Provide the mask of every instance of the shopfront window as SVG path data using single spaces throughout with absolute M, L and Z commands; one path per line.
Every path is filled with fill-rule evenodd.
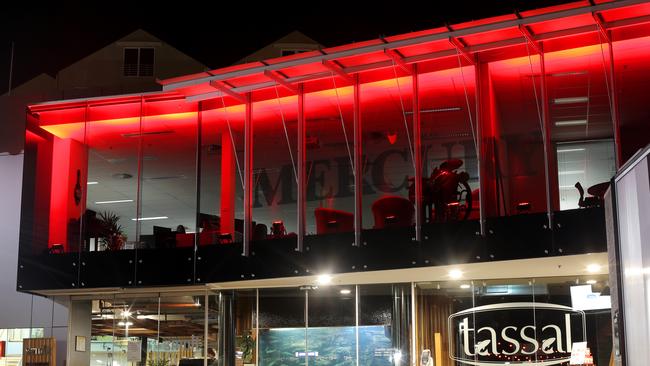
M 421 358 L 432 358 L 431 365 L 457 365 L 481 362 L 504 365 L 521 362 L 540 363 L 558 363 L 568 362 L 572 348 L 584 341 L 595 364 L 606 364 L 611 356 L 611 333 L 609 288 L 606 275 L 589 276 L 496 280 L 460 281 L 418 283 L 417 315 L 418 319 L 417 346 Z

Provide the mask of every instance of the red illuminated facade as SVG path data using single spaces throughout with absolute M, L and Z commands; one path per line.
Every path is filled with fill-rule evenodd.
M 601 196 L 598 184 L 609 180 L 619 166 L 649 140 L 646 86 L 650 80 L 650 3 L 626 0 L 574 3 L 288 56 L 164 80 L 161 92 L 29 105 L 27 115 L 25 180 L 20 261 L 46 257 L 39 267 L 47 273 L 60 266 L 59 257 L 77 264 L 60 279 L 46 285 L 19 272 L 19 289 L 32 289 L 206 282 L 200 265 L 202 251 L 218 251 L 220 258 L 242 254 L 246 259 L 272 241 L 283 242 L 299 256 L 323 238 L 360 248 L 387 229 L 404 245 L 437 240 L 429 234 L 434 227 L 460 225 L 472 236 L 489 237 L 494 227 L 521 216 L 538 218 L 546 231 L 558 230 L 557 214 L 583 206 L 574 184 L 581 181 L 587 197 Z M 170 282 L 150 283 L 137 275 L 156 268 L 137 265 L 154 251 L 170 253 L 166 263 L 184 273 Z M 115 283 L 95 281 L 83 274 L 91 263 L 106 263 L 109 254 L 120 258 L 129 274 Z M 192 265 L 175 265 L 187 254 Z

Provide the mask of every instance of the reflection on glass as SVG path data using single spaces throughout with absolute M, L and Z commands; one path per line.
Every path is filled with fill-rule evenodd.
M 296 95 L 288 96 L 282 96 L 279 88 L 274 90 L 278 92 L 277 98 L 253 103 L 253 193 L 253 240 L 276 239 L 295 236 L 297 228 L 297 208 L 296 204 L 297 196 L 297 99 Z
M 425 222 L 440 222 L 472 219 L 478 219 L 479 214 L 478 189 L 478 165 L 475 141 L 476 123 L 475 102 L 475 77 L 474 68 L 470 66 L 463 66 L 459 68 L 419 74 L 419 96 L 422 142 L 423 210 L 422 214 Z
M 414 163 L 412 117 L 412 93 L 413 89 L 411 77 L 399 75 L 396 70 L 395 78 L 360 85 L 363 162 L 361 171 L 363 176 L 363 228 L 410 227 L 414 222 L 414 207 L 408 196 L 409 178 L 414 176 Z
M 84 249 L 90 251 L 109 251 L 125 249 L 137 241 L 136 232 L 137 221 L 131 220 L 137 216 L 139 152 L 140 146 L 140 103 L 131 103 L 123 106 L 121 113 L 125 119 L 119 123 L 114 120 L 100 120 L 106 113 L 115 112 L 115 108 L 110 106 L 93 106 L 88 108 L 89 117 L 86 126 L 86 140 L 88 160 L 86 207 L 84 215 Z
M 488 216 L 503 215 L 512 215 L 522 213 L 546 211 L 546 186 L 544 141 L 542 135 L 543 122 L 542 115 L 542 94 L 540 72 L 540 57 L 529 48 L 529 55 L 489 63 L 489 73 L 494 101 L 492 116 L 492 128 L 495 163 L 494 168 L 495 180 L 489 183 L 495 185 L 496 195 L 495 207 L 488 209 Z
M 186 103 L 185 101 L 172 100 L 146 102 L 143 108 L 145 116 L 142 120 L 141 140 L 142 148 L 141 156 L 140 191 L 141 199 L 137 221 L 139 226 L 140 240 L 145 248 L 153 248 L 157 249 L 194 246 L 194 234 L 196 230 L 196 172 L 197 126 L 198 116 L 196 103 Z M 169 114 L 156 114 L 161 110 L 173 110 L 178 112 Z
M 165 360 L 172 364 L 177 364 L 184 359 L 203 359 L 204 311 L 204 294 L 180 294 L 168 297 L 108 298 L 93 301 L 91 344 L 91 365 L 127 365 L 131 362 L 140 362 L 147 363 Z
M 306 349 L 306 336 L 307 330 L 305 317 L 306 313 L 305 291 L 298 289 L 259 289 L 259 357 L 258 364 L 262 366 L 278 364 L 290 366 L 305 365 Z
M 342 82 L 332 79 L 331 83 L 332 89 L 305 94 L 307 180 L 306 195 L 306 234 L 324 234 L 354 231 L 354 214 L 353 148 L 353 86 L 341 86 Z

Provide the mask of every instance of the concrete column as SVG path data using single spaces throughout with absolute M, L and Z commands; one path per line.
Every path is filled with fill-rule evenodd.
M 87 301 L 75 301 L 71 302 L 69 308 L 67 352 L 67 365 L 90 365 L 91 322 L 92 304 L 90 300 Z M 75 351 L 75 337 L 79 337 L 77 336 L 85 337 L 85 351 Z

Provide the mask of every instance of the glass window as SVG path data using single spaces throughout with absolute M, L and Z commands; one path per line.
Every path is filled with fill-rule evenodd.
M 600 205 L 603 201 L 595 201 L 592 197 L 602 196 L 616 170 L 614 146 L 613 140 L 599 140 L 601 141 L 569 142 L 556 144 L 556 149 L 560 202 L 560 209 L 563 210 Z M 580 183 L 580 187 L 576 186 Z
M 263 101 L 255 102 L 252 107 L 253 148 L 253 240 L 286 238 L 296 235 L 297 225 L 297 121 L 297 99 L 296 95 L 282 96 L 285 92 L 278 87 L 272 91 L 279 97 Z
M 414 162 L 412 118 L 412 95 L 413 89 L 411 76 L 402 76 L 396 65 L 390 70 L 394 78 L 360 85 L 361 113 L 363 162 L 359 170 L 363 178 L 362 192 L 363 196 L 363 227 L 369 229 L 380 229 L 390 227 L 411 227 L 414 222 L 414 205 L 409 200 L 409 177 L 414 177 Z
M 123 76 L 153 76 L 154 70 L 154 48 L 124 48 L 123 59 Z
M 323 234 L 345 232 L 352 232 L 354 228 L 354 216 L 353 141 L 353 86 L 343 86 L 343 81 L 334 78 L 328 83 L 333 88 L 305 94 L 307 178 L 306 176 L 306 210 L 305 214 L 307 234 Z
M 259 289 L 259 357 L 258 364 L 264 366 L 278 364 L 289 366 L 301 366 L 305 364 L 307 353 L 306 337 L 307 333 L 306 323 L 305 290 L 295 289 Z
M 425 222 L 443 222 L 473 219 L 478 219 L 479 214 L 478 189 L 478 165 L 475 138 L 477 120 L 475 110 L 475 76 L 474 67 L 460 64 L 458 68 L 423 73 L 418 75 L 419 83 L 419 100 L 421 124 L 423 195 L 422 216 Z
M 597 32 L 579 37 L 579 47 L 545 53 L 546 78 L 548 87 L 548 100 L 552 142 L 556 145 L 557 179 L 559 186 L 559 209 L 563 210 L 600 205 L 609 181 L 615 172 L 615 157 L 613 141 L 614 132 L 612 118 L 612 96 L 613 88 L 611 84 L 609 44 Z M 579 201 L 581 188 L 585 199 Z M 553 187 L 555 197 L 558 190 Z
M 545 212 L 547 208 L 546 191 L 545 152 L 542 131 L 544 123 L 542 116 L 542 94 L 540 73 L 541 68 L 539 55 L 529 46 L 524 50 L 525 56 L 489 63 L 489 76 L 494 100 L 491 115 L 492 131 L 495 178 L 491 183 L 495 188 L 494 208 L 487 209 L 488 216 L 503 215 L 511 215 L 530 212 Z

